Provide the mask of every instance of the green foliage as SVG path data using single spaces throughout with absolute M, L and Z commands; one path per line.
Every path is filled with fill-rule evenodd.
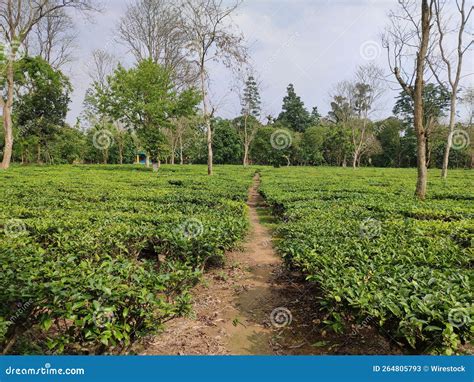
M 213 147 L 214 163 L 219 164 L 240 164 L 243 154 L 241 139 L 236 130 L 234 121 L 219 119 L 212 120 L 213 130 Z
M 350 130 L 340 123 L 335 123 L 324 126 L 325 130 L 323 148 L 323 154 L 326 164 L 340 166 L 346 164 L 350 157 L 350 150 L 351 148 L 349 143 L 351 138 Z
M 325 133 L 326 128 L 319 126 L 312 126 L 307 129 L 303 134 L 301 145 L 301 158 L 304 164 L 315 165 L 320 165 L 324 162 L 323 153 L 323 145 Z
M 276 232 L 279 250 L 288 262 L 302 271 L 308 279 L 317 282 L 322 290 L 321 304 L 332 313 L 354 316 L 360 323 L 369 317 L 392 337 L 401 340 L 422 351 L 429 345 L 434 349 L 456 349 L 460 343 L 472 339 L 471 319 L 474 312 L 472 302 L 473 218 L 472 174 L 468 171 L 451 171 L 449 186 L 432 175 L 430 198 L 423 203 L 413 198 L 413 187 L 416 170 L 372 169 L 358 170 L 356 175 L 351 169 L 307 168 L 284 168 L 276 170 L 262 169 L 262 192 L 281 220 Z
M 328 115 L 331 120 L 336 123 L 343 123 L 348 121 L 353 115 L 354 111 L 350 102 L 346 97 L 340 95 L 336 95 L 330 103 L 331 109 Z
M 261 111 L 261 103 L 260 96 L 257 84 L 253 76 L 249 76 L 246 82 L 241 103 L 242 109 L 241 114 L 245 116 L 251 116 L 255 118 L 259 118 Z
M 291 142 L 293 144 L 295 132 L 282 128 L 282 126 L 277 123 L 270 126 L 265 126 L 257 130 L 257 132 L 250 151 L 250 156 L 255 163 L 274 166 L 279 166 L 288 164 L 288 160 L 292 154 L 292 145 L 284 145 L 282 149 L 276 149 L 272 144 L 274 134 L 281 132 L 281 134 L 287 142 Z
M 404 130 L 403 122 L 396 118 L 391 117 L 383 121 L 377 122 L 375 125 L 375 134 L 381 145 L 382 149 L 382 153 L 378 155 L 374 158 L 374 165 L 380 167 L 402 167 L 403 151 L 402 143 L 403 141 L 401 134 Z
M 206 177 L 201 167 L 165 167 L 158 178 L 142 167 L 126 166 L 57 166 L 45 167 L 13 168 L 9 173 L 1 173 L 0 242 L 0 341 L 1 346 L 16 338 L 9 353 L 74 354 L 124 353 L 137 340 L 145 335 L 159 331 L 167 320 L 189 312 L 190 303 L 187 291 L 196 283 L 203 268 L 208 264 L 222 261 L 224 252 L 232 248 L 245 234 L 247 227 L 247 209 L 245 201 L 252 174 L 251 170 L 229 167 L 217 168 L 215 177 Z
M 300 97 L 296 95 L 293 84 L 289 84 L 287 88 L 287 95 L 284 97 L 283 102 L 282 111 L 278 117 L 277 121 L 281 123 L 286 127 L 295 131 L 300 132 L 304 132 L 309 125 L 313 122 L 312 118 L 310 114 L 306 109 L 303 102 Z
M 149 60 L 143 60 L 135 67 L 128 70 L 120 66 L 115 70 L 114 74 L 108 77 L 106 86 L 96 83 L 88 95 L 88 103 L 94 106 L 101 115 L 108 117 L 110 121 L 120 121 L 130 128 L 136 129 L 145 151 L 150 155 L 153 160 L 160 158 L 165 140 L 163 129 L 172 127 L 172 119 L 195 114 L 197 105 L 200 99 L 195 89 L 187 89 L 179 93 L 175 90 L 175 85 L 172 81 L 172 73 L 164 67 Z
M 449 106 L 450 102 L 450 94 L 442 86 L 429 83 L 424 87 L 423 92 L 424 111 L 423 122 L 424 126 L 430 125 L 430 120 L 437 119 L 445 115 L 445 113 Z M 402 91 L 398 97 L 393 110 L 394 115 L 398 116 L 403 119 L 406 124 L 410 126 L 413 125 L 414 101 L 405 91 Z
M 51 162 L 52 154 L 49 150 L 50 144 L 64 126 L 72 89 L 68 79 L 59 71 L 53 69 L 46 61 L 39 57 L 25 57 L 16 63 L 15 82 L 18 88 L 14 103 L 14 121 L 18 134 L 20 144 L 35 144 L 36 160 L 40 162 L 46 159 Z

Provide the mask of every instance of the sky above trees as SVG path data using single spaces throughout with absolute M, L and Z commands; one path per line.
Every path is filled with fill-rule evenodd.
M 281 110 L 282 101 L 289 83 L 293 83 L 296 91 L 309 109 L 316 105 L 322 115 L 326 115 L 329 108 L 331 90 L 337 82 L 352 77 L 358 65 L 372 62 L 382 67 L 386 74 L 390 90 L 386 94 L 373 118 L 383 118 L 390 114 L 400 89 L 388 72 L 386 54 L 381 44 L 380 36 L 387 23 L 387 12 L 396 5 L 394 0 L 253 0 L 243 2 L 233 17 L 235 23 L 239 26 L 245 37 L 250 50 L 250 55 L 261 84 L 262 104 L 262 115 L 278 115 Z M 76 60 L 65 68 L 66 75 L 70 75 L 75 90 L 68 121 L 73 123 L 80 114 L 85 93 L 90 81 L 88 73 L 94 49 L 102 49 L 114 53 L 125 66 L 133 64 L 133 58 L 117 40 L 116 33 L 117 24 L 130 0 L 102 0 L 104 10 L 90 21 L 76 14 L 72 15 L 78 32 Z M 217 108 L 217 114 L 226 117 L 233 117 L 240 112 L 239 98 L 232 90 L 233 84 L 227 70 L 220 65 L 211 68 L 211 91 L 214 104 Z M 472 62 L 472 51 L 465 61 Z M 466 71 L 470 71 L 467 63 Z M 472 75 L 469 80 L 473 84 Z

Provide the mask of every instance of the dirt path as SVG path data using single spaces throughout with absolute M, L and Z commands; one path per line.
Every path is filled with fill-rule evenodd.
M 318 291 L 316 286 L 302 280 L 298 274 L 292 274 L 283 266 L 282 261 L 273 248 L 271 231 L 266 223 L 273 221 L 270 212 L 258 191 L 260 180 L 257 173 L 249 193 L 248 204 L 249 208 L 250 230 L 246 241 L 240 249 L 226 254 L 227 262 L 223 268 L 211 270 L 205 274 L 204 281 L 193 290 L 194 318 L 179 318 L 168 323 L 165 332 L 146 341 L 140 354 L 325 354 L 371 354 L 396 353 L 389 343 L 368 326 L 357 327 L 349 333 L 335 335 L 323 322 L 327 317 L 321 314 L 317 306 Z M 364 338 L 372 338 L 368 343 Z

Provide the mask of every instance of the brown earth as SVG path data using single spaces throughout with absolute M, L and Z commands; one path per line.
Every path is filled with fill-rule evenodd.
M 260 180 L 256 174 L 248 199 L 250 231 L 241 249 L 228 253 L 224 267 L 206 272 L 203 282 L 193 289 L 193 305 L 194 317 L 176 319 L 168 323 L 164 332 L 145 341 L 139 353 L 148 355 L 163 354 L 169 355 L 252 354 L 401 354 L 401 350 L 370 326 L 370 321 L 358 326 L 348 324 L 348 333 L 337 334 L 324 322 L 327 318 L 319 308 L 318 301 L 319 290 L 317 286 L 305 281 L 297 274 L 287 269 L 273 248 L 272 237 L 268 222 L 272 221 L 269 210 L 258 191 Z

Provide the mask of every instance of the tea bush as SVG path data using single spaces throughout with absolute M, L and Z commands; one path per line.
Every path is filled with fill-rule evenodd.
M 128 166 L 59 166 L 55 167 L 18 167 L 0 174 L 0 267 L 0 344 L 6 353 L 54 353 L 92 354 L 126 352 L 136 339 L 160 330 L 165 322 L 176 316 L 188 313 L 190 306 L 188 291 L 198 280 L 204 266 L 210 261 L 220 262 L 226 250 L 232 248 L 245 234 L 247 227 L 247 212 L 245 203 L 253 172 L 239 167 L 218 167 L 215 176 L 208 177 L 204 166 L 165 166 L 158 175 L 142 167 Z
M 447 183 L 443 183 L 435 170 L 430 174 L 429 197 L 424 203 L 414 199 L 415 169 L 361 169 L 307 168 L 262 169 L 262 193 L 280 219 L 276 234 L 279 239 L 278 248 L 288 263 L 300 269 L 307 277 L 321 285 L 322 303 L 333 316 L 327 323 L 337 330 L 342 329 L 341 313 L 353 315 L 361 322 L 369 318 L 393 338 L 404 340 L 419 351 L 435 352 L 441 350 L 449 353 L 471 338 L 473 331 L 473 306 L 472 302 L 474 210 L 473 175 L 471 171 L 451 171 Z

